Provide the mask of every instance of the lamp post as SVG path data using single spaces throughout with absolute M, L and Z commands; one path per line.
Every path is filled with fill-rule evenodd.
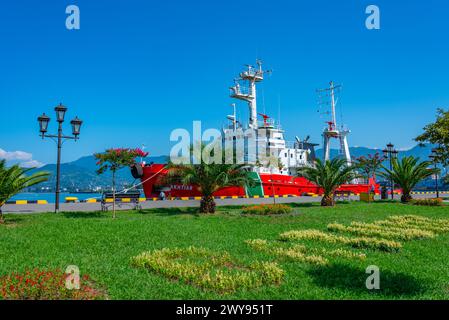
M 392 165 L 393 159 L 396 159 L 398 154 L 398 151 L 394 149 L 394 145 L 390 142 L 383 151 L 384 155 L 387 159 L 389 159 L 390 168 L 390 172 L 392 169 Z M 390 177 L 391 194 L 391 198 L 393 201 L 394 197 L 394 193 L 393 192 L 394 188 L 394 184 L 392 179 Z
M 55 107 L 56 117 L 58 124 L 58 131 L 56 135 L 47 134 L 48 126 L 50 119 L 45 113 L 38 117 L 40 132 L 42 139 L 46 138 L 50 138 L 54 139 L 57 144 L 57 166 L 56 179 L 55 202 L 55 213 L 59 213 L 60 191 L 60 173 L 61 155 L 61 151 L 63 140 L 77 140 L 80 133 L 80 129 L 82 122 L 77 116 L 70 122 L 72 127 L 72 136 L 68 136 L 64 135 L 62 130 L 62 126 L 67 108 L 60 103 L 59 105 Z
M 432 153 L 429 156 L 434 165 L 435 171 L 437 170 L 438 158 L 437 154 L 437 150 L 436 149 L 432 149 Z M 436 197 L 439 198 L 438 180 L 438 174 L 436 171 L 435 176 L 435 181 Z

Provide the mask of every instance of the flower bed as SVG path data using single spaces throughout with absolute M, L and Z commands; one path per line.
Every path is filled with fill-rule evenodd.
M 449 232 L 449 220 L 441 219 L 430 219 L 425 217 L 408 215 L 406 216 L 392 216 L 385 220 L 375 221 L 374 224 L 382 226 L 386 226 L 398 228 L 412 228 L 429 231 L 436 233 L 442 233 Z
M 432 199 L 416 199 L 412 200 L 412 202 L 414 205 L 427 206 L 442 206 L 443 204 L 443 199 L 439 198 L 436 198 Z
M 263 285 L 268 285 L 279 284 L 283 278 L 284 272 L 276 263 L 266 262 L 255 262 L 248 265 L 243 265 L 236 262 L 227 252 L 219 253 L 207 249 L 192 247 L 185 248 L 176 248 L 170 249 L 166 248 L 142 253 L 136 257 L 132 258 L 132 262 L 135 266 L 148 268 L 150 270 L 171 279 L 181 280 L 186 283 L 195 285 L 204 289 L 209 289 L 224 293 L 232 292 L 238 289 L 250 289 L 259 287 Z
M 66 280 L 68 275 L 59 269 L 53 270 L 43 270 L 35 269 L 21 273 L 14 273 L 0 277 L 0 298 L 7 300 L 85 300 L 106 299 L 105 293 L 97 288 L 87 275 L 80 277 L 80 289 L 70 289 L 66 288 Z
M 244 214 L 265 215 L 271 215 L 284 214 L 291 213 L 293 209 L 289 206 L 281 204 L 261 204 L 263 205 L 259 205 L 249 206 L 242 209 L 242 213 Z
M 408 240 L 428 238 L 433 238 L 434 236 L 433 232 L 418 230 L 410 230 L 406 229 L 393 231 L 393 230 L 386 228 L 376 228 L 369 226 L 361 224 L 357 225 L 353 224 L 350 226 L 346 226 L 336 223 L 327 225 L 328 230 L 335 232 L 349 233 L 361 236 L 377 237 L 389 239 Z
M 280 235 L 280 239 L 284 241 L 301 240 L 314 240 L 327 242 L 332 243 L 339 243 L 343 244 L 350 245 L 357 248 L 364 248 L 377 249 L 382 251 L 393 252 L 399 251 L 402 246 L 400 242 L 390 240 L 374 238 L 370 237 L 349 237 L 339 236 L 324 232 L 323 231 L 310 229 L 311 230 L 294 230 L 285 232 Z
M 256 250 L 283 257 L 300 262 L 321 265 L 325 265 L 329 263 L 327 257 L 335 257 L 364 260 L 367 256 L 362 253 L 341 249 L 310 248 L 300 244 L 295 244 L 290 247 L 285 248 L 279 245 L 279 243 L 269 243 L 267 240 L 257 239 L 245 241 L 249 246 Z

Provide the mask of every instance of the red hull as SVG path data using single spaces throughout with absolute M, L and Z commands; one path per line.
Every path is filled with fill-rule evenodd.
M 180 185 L 164 186 L 161 179 L 168 173 L 163 164 L 154 164 L 143 168 L 143 177 L 141 178 L 145 195 L 148 198 L 158 197 L 161 190 L 164 190 L 167 197 L 197 197 L 202 195 L 194 185 L 186 186 Z M 264 195 L 271 196 L 293 195 L 300 196 L 310 193 L 317 194 L 321 194 L 322 190 L 318 187 L 304 178 L 284 175 L 272 174 L 260 174 Z M 369 184 L 352 184 L 342 185 L 338 190 L 347 191 L 357 194 L 370 191 L 374 188 L 375 193 L 379 193 L 379 185 L 375 184 L 372 178 Z M 213 195 L 218 196 L 247 196 L 244 187 L 233 186 L 222 188 Z

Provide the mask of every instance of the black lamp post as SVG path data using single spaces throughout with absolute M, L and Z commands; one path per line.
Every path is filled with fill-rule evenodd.
M 432 149 L 432 152 L 430 156 L 429 154 L 429 157 L 432 161 L 434 165 L 435 171 L 437 170 L 438 158 L 437 154 L 437 150 L 436 149 Z M 436 197 L 439 198 L 438 178 L 438 174 L 436 171 L 435 176 L 435 183 L 436 193 Z
M 388 160 L 389 158 L 390 168 L 390 172 L 392 169 L 392 165 L 393 159 L 396 159 L 398 154 L 398 151 L 394 149 L 394 145 L 390 142 L 383 151 L 384 155 Z M 390 177 L 391 195 L 391 199 L 394 199 L 394 194 L 393 192 L 394 188 L 394 184 L 392 179 Z
M 57 170 L 56 174 L 55 209 L 55 213 L 59 212 L 60 192 L 60 174 L 61 152 L 62 144 L 64 139 L 77 140 L 80 133 L 80 128 L 83 122 L 77 117 L 70 122 L 72 127 L 72 136 L 64 136 L 62 130 L 62 126 L 67 108 L 61 104 L 59 105 L 55 107 L 56 115 L 56 119 L 58 123 L 58 133 L 54 135 L 47 134 L 50 118 L 44 114 L 38 117 L 38 120 L 40 128 L 40 133 L 43 138 L 47 137 L 48 138 L 56 139 L 57 147 Z

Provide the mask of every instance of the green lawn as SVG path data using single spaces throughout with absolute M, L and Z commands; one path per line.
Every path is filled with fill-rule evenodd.
M 335 222 L 347 224 L 353 221 L 371 222 L 393 215 L 419 215 L 428 217 L 449 219 L 449 207 L 429 207 L 384 203 L 355 203 L 341 204 L 334 208 L 321 208 L 315 204 L 294 205 L 294 213 L 282 216 L 242 216 L 239 209 L 234 207 L 221 207 L 216 215 L 197 215 L 193 209 L 157 209 L 140 212 L 120 212 L 117 219 L 113 220 L 110 214 L 90 213 L 7 215 L 8 224 L 0 227 L 0 275 L 35 268 L 64 268 L 69 265 L 78 265 L 82 273 L 86 273 L 107 289 L 110 299 L 449 299 L 449 233 L 441 234 L 432 239 L 402 242 L 403 248 L 397 253 L 357 249 L 345 246 L 345 249 L 364 252 L 367 256 L 366 260 L 331 258 L 328 266 L 318 266 L 286 260 L 251 248 L 243 241 L 250 239 L 276 240 L 280 233 L 291 230 L 312 229 L 326 230 L 327 224 Z M 240 290 L 224 295 L 171 279 L 131 265 L 130 259 L 144 251 L 163 248 L 186 247 L 192 245 L 218 251 L 227 251 L 244 264 L 257 260 L 266 261 L 277 261 L 286 274 L 280 285 L 265 286 L 249 290 Z M 369 291 L 365 286 L 366 275 L 365 270 L 368 265 L 377 265 L 381 272 L 381 290 Z M 308 241 L 306 245 L 329 248 L 337 245 Z

